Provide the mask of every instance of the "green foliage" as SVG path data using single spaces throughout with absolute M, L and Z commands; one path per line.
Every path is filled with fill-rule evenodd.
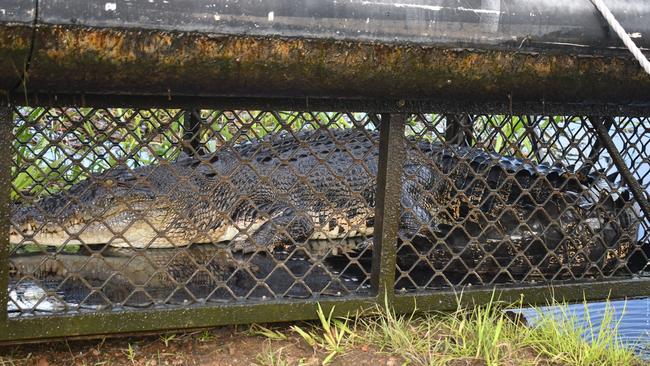
M 283 354 L 285 350 L 284 348 L 272 349 L 271 347 L 267 347 L 265 350 L 257 355 L 256 360 L 261 366 L 290 366 L 291 364 L 285 360 Z
M 570 311 L 567 304 L 555 303 L 556 312 L 547 312 L 537 309 L 539 319 L 531 330 L 523 334 L 522 342 L 530 346 L 540 354 L 562 364 L 579 366 L 596 365 L 634 365 L 638 360 L 632 353 L 629 348 L 622 343 L 618 336 L 618 328 L 621 321 L 614 318 L 614 310 L 610 303 L 606 304 L 602 320 L 597 332 L 595 330 L 585 302 L 584 319 L 582 323 L 575 314 Z
M 467 310 L 459 305 L 455 313 L 450 316 L 439 319 L 441 326 L 449 335 L 445 340 L 444 345 L 445 353 L 460 357 L 465 357 L 484 360 L 487 365 L 498 365 L 513 354 L 509 354 L 508 344 L 518 345 L 518 332 L 514 323 L 503 314 L 504 305 L 495 300 L 494 293 L 488 303 L 482 306 L 477 306 Z
M 134 366 L 136 364 L 137 352 L 134 346 L 130 343 L 129 343 L 127 348 L 123 350 L 121 351 Z
M 634 355 L 628 346 L 623 345 L 617 335 L 618 322 L 614 320 L 612 308 L 608 306 L 599 331 L 595 331 L 589 318 L 586 325 L 582 325 L 576 315 L 562 309 L 558 317 L 538 309 L 539 318 L 534 327 L 527 327 L 517 323 L 505 314 L 504 309 L 513 307 L 520 308 L 520 304 L 507 305 L 498 301 L 494 296 L 486 305 L 467 307 L 461 305 L 460 298 L 457 310 L 451 313 L 433 313 L 398 315 L 387 306 L 377 309 L 374 316 L 357 319 L 354 330 L 358 337 L 386 352 L 411 361 L 413 365 L 434 365 L 455 364 L 453 360 L 472 360 L 489 365 L 516 364 L 558 364 L 569 366 L 604 365 L 610 366 L 640 365 L 641 361 Z M 549 305 L 567 309 L 566 305 L 552 301 Z M 521 356 L 529 353 L 528 357 Z
M 13 200 L 50 195 L 87 178 L 90 174 L 101 172 L 117 165 L 125 165 L 132 168 L 156 163 L 160 160 L 175 160 L 181 153 L 186 137 L 196 140 L 208 152 L 214 152 L 222 146 L 256 140 L 281 131 L 293 131 L 302 129 L 333 128 L 352 128 L 355 120 L 362 120 L 366 114 L 351 114 L 323 112 L 315 113 L 305 112 L 221 111 L 202 110 L 197 112 L 200 116 L 198 130 L 193 130 L 189 123 L 189 114 L 184 111 L 173 109 L 166 110 L 162 109 L 140 110 L 119 108 L 107 109 L 79 108 L 20 108 L 15 119 L 13 148 L 14 162 L 12 169 L 13 187 L 11 195 Z
M 338 319 L 333 317 L 334 306 L 326 316 L 319 303 L 317 312 L 320 322 L 320 329 L 315 328 L 306 330 L 296 325 L 290 328 L 299 335 L 309 346 L 325 350 L 328 354 L 323 361 L 323 365 L 331 362 L 335 356 L 345 351 L 346 344 L 350 342 L 354 334 L 348 325 L 348 319 Z
M 210 331 L 206 330 L 202 332 L 201 333 L 198 339 L 199 339 L 200 342 L 208 342 L 212 341 L 215 337 Z
M 428 316 L 416 316 L 415 312 L 407 315 L 398 315 L 386 302 L 384 307 L 377 307 L 371 316 L 356 319 L 355 330 L 360 338 L 377 347 L 382 351 L 391 354 L 400 356 L 416 365 L 431 365 L 444 361 L 441 353 L 441 345 L 444 339 L 440 329 L 436 327 L 437 323 L 430 321 Z
M 282 341 L 287 340 L 287 336 L 283 333 L 279 331 L 267 328 L 263 326 L 257 324 L 253 324 L 250 328 L 249 333 L 255 335 L 261 336 L 266 338 L 270 340 L 278 341 Z
M 176 339 L 176 334 L 166 334 L 160 336 L 160 340 L 164 343 L 165 347 L 169 347 L 169 345 L 172 341 Z

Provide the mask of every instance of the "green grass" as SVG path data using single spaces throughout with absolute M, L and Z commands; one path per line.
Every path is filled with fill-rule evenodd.
M 188 360 L 185 364 L 211 364 L 212 357 L 220 353 L 220 359 L 238 358 L 238 364 L 279 366 L 288 365 L 349 365 L 358 360 L 365 363 L 388 364 L 388 360 L 393 359 L 392 365 L 426 366 L 439 365 L 491 365 L 517 366 L 523 365 L 566 366 L 639 366 L 645 364 L 616 338 L 618 323 L 610 306 L 606 312 L 600 331 L 593 331 L 587 326 L 582 326 L 575 314 L 568 310 L 566 303 L 550 302 L 561 310 L 550 312 L 540 309 L 533 326 L 524 326 L 522 322 L 505 315 L 504 309 L 519 309 L 521 304 L 506 304 L 493 297 L 490 303 L 480 306 L 460 306 L 453 312 L 417 312 L 410 314 L 398 314 L 385 304 L 350 317 L 334 317 L 332 311 L 318 310 L 318 321 L 268 326 L 252 325 L 244 333 L 235 328 L 163 335 L 141 339 L 111 340 L 94 345 L 86 343 L 63 347 L 51 345 L 22 347 L 0 356 L 0 365 L 28 365 L 41 358 L 66 357 L 87 363 L 149 365 L 155 359 L 160 366 L 170 361 Z
M 441 319 L 441 326 L 449 335 L 443 344 L 443 348 L 446 352 L 455 356 L 484 360 L 487 365 L 498 365 L 507 357 L 512 356 L 510 352 L 512 348 L 509 341 L 516 340 L 518 332 L 514 324 L 501 313 L 502 306 L 495 301 L 494 296 L 488 304 L 470 309 L 459 308 L 453 315 Z
M 433 313 L 398 315 L 387 307 L 377 309 L 377 316 L 359 319 L 356 331 L 360 333 L 360 338 L 369 340 L 371 344 L 384 351 L 412 361 L 416 365 L 438 365 L 461 359 L 482 361 L 488 365 L 500 365 L 504 361 L 519 358 L 515 352 L 520 344 L 519 336 L 521 329 L 501 312 L 504 306 L 493 299 L 489 304 L 470 308 L 459 307 L 454 313 Z M 524 363 L 528 360 L 519 360 Z
M 585 305 L 585 322 L 579 322 L 575 315 L 570 312 L 566 304 L 557 304 L 559 311 L 557 317 L 538 310 L 539 319 L 533 331 L 527 333 L 523 340 L 524 344 L 528 344 L 540 354 L 563 364 L 580 366 L 595 365 L 633 365 L 636 359 L 616 335 L 620 320 L 614 319 L 614 310 L 607 302 L 601 326 L 597 332 L 593 329 L 591 319 Z M 584 341 L 585 336 L 589 342 Z
M 127 358 L 131 363 L 135 365 L 136 360 L 137 356 L 137 352 L 134 346 L 130 343 L 129 343 L 127 348 L 122 351 Z
M 569 366 L 623 366 L 644 364 L 617 337 L 618 321 L 609 305 L 598 333 L 589 327 L 590 321 L 587 317 L 587 326 L 582 326 L 575 314 L 568 311 L 567 305 L 555 301 L 549 304 L 560 308 L 559 317 L 538 308 L 538 319 L 533 326 L 525 326 L 504 313 L 505 308 L 519 308 L 518 304 L 508 306 L 494 298 L 486 305 L 470 307 L 461 307 L 450 313 L 416 313 L 404 315 L 397 314 L 387 306 L 379 307 L 370 313 L 358 314 L 353 318 L 334 318 L 319 309 L 319 322 L 304 326 L 292 325 L 289 330 L 297 334 L 309 346 L 326 354 L 323 364 L 335 361 L 337 357 L 363 345 L 370 346 L 387 355 L 395 356 L 411 365 L 425 366 L 455 364 L 460 361 L 491 366 L 502 365 L 532 365 L 545 364 Z M 282 365 L 282 351 L 260 355 L 266 360 L 263 364 Z M 270 342 L 287 340 L 279 329 L 268 330 L 259 334 L 268 338 Z
M 158 159 L 173 160 L 181 154 L 187 114 L 179 109 L 162 109 L 140 110 L 118 108 L 106 109 L 82 108 L 56 108 L 48 109 L 40 108 L 20 108 L 15 118 L 13 150 L 14 164 L 12 168 L 13 188 L 11 194 L 13 200 L 48 195 L 69 187 L 80 180 L 86 179 L 89 173 L 100 172 L 117 165 L 122 164 L 132 167 L 157 163 Z M 285 130 L 315 129 L 324 126 L 330 128 L 352 128 L 355 120 L 363 120 L 366 114 L 347 114 L 335 112 L 294 112 L 228 111 L 200 110 L 201 121 L 199 131 L 194 131 L 196 140 L 209 152 L 215 151 L 225 144 L 239 143 L 261 138 Z
M 614 318 L 613 309 L 609 305 L 598 332 L 594 331 L 588 318 L 586 327 L 582 325 L 574 313 L 569 312 L 566 304 L 553 302 L 549 305 L 559 307 L 561 316 L 557 317 L 537 309 L 539 319 L 533 327 L 524 327 L 516 323 L 502 311 L 506 306 L 493 298 L 491 302 L 485 305 L 468 308 L 459 307 L 454 313 L 425 314 L 416 318 L 412 316 L 398 316 L 383 308 L 380 317 L 370 321 L 370 339 L 379 339 L 378 345 L 389 348 L 406 358 L 417 360 L 420 365 L 432 365 L 447 362 L 451 359 L 463 358 L 481 360 L 488 365 L 501 365 L 525 352 L 530 353 L 531 357 L 520 361 L 536 363 L 540 358 L 566 366 L 607 365 L 633 365 L 641 363 L 628 347 L 622 344 L 617 336 L 618 320 Z
M 338 319 L 333 317 L 334 308 L 326 315 L 319 303 L 317 312 L 320 323 L 318 327 L 306 330 L 296 325 L 292 325 L 291 329 L 304 339 L 306 343 L 312 347 L 322 349 L 328 354 L 323 361 L 323 364 L 328 364 L 339 354 L 344 353 L 347 345 L 350 344 L 354 334 L 348 325 L 348 319 Z
M 284 357 L 284 348 L 282 347 L 276 349 L 272 346 L 268 346 L 265 350 L 257 355 L 256 360 L 259 365 L 264 366 L 290 366 L 290 364 Z

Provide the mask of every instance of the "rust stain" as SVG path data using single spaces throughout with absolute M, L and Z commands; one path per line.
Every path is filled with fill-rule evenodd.
M 630 58 L 557 54 L 539 54 L 493 50 L 455 50 L 421 46 L 301 39 L 269 38 L 113 29 L 49 26 L 39 31 L 30 80 L 30 88 L 60 91 L 67 89 L 89 92 L 172 93 L 188 94 L 293 96 L 324 95 L 345 97 L 464 98 L 501 98 L 512 93 L 525 99 L 548 98 L 561 100 L 586 98 L 609 99 L 644 99 L 650 94 L 650 79 Z M 15 37 L 5 28 L 0 33 L 0 55 L 25 46 L 25 38 Z M 628 80 L 637 84 L 635 89 L 622 87 Z
M 5 27 L 0 27 L 0 91 L 4 94 L 19 83 L 25 72 L 31 43 L 32 29 L 28 27 L 20 27 L 16 29 Z

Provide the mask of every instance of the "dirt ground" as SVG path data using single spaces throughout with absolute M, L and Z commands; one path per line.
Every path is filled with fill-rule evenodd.
M 87 340 L 62 340 L 40 343 L 0 346 L 0 366 L 20 366 L 24 365 L 45 366 L 65 365 L 84 366 L 101 366 L 120 365 L 143 366 L 182 365 L 220 366 L 316 366 L 323 365 L 328 355 L 325 351 L 308 345 L 304 339 L 290 329 L 290 324 L 281 324 L 268 327 L 287 338 L 285 340 L 262 335 L 250 326 L 228 326 L 182 333 L 175 333 L 141 336 L 103 338 Z M 375 347 L 364 343 L 362 338 L 350 345 L 345 345 L 345 351 L 335 356 L 327 365 L 342 366 L 346 365 L 361 366 L 396 366 L 417 364 L 410 360 L 383 352 Z M 539 357 L 531 350 L 524 348 L 511 355 L 513 360 L 503 363 L 503 366 L 535 365 L 540 366 L 563 366 Z M 462 358 L 449 360 L 445 365 L 450 366 L 482 366 L 487 364 L 481 359 Z
M 76 340 L 9 346 L 0 346 L 0 365 L 30 365 L 43 366 L 66 365 L 144 365 L 148 366 L 169 365 L 208 365 L 212 366 L 267 365 L 321 365 L 328 354 L 315 350 L 296 335 L 292 335 L 288 329 L 280 329 L 289 336 L 287 340 L 271 340 L 265 337 L 251 334 L 248 327 L 221 327 L 214 329 L 187 333 L 121 338 L 112 338 L 93 340 Z M 337 357 L 329 364 L 334 365 L 403 365 L 405 360 L 379 352 L 364 345 L 360 345 Z M 463 363 L 471 366 L 477 363 Z

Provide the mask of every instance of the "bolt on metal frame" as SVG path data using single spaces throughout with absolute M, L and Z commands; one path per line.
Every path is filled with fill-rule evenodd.
M 231 324 L 301 320 L 316 318 L 317 303 L 327 310 L 334 308 L 335 314 L 342 315 L 388 303 L 401 313 L 415 310 L 448 310 L 456 308 L 460 291 L 464 304 L 485 303 L 496 293 L 499 298 L 506 301 L 522 300 L 527 304 L 543 304 L 552 297 L 568 301 L 597 300 L 650 295 L 650 278 L 631 276 L 619 279 L 602 279 L 588 282 L 521 284 L 513 286 L 481 286 L 477 288 L 458 286 L 451 288 L 403 293 L 395 290 L 397 258 L 398 227 L 401 215 L 400 195 L 403 163 L 406 157 L 404 132 L 410 111 L 393 111 L 389 113 L 369 113 L 370 116 L 380 117 L 379 157 L 378 162 L 374 244 L 370 279 L 371 289 L 368 293 L 339 298 L 327 297 L 305 300 L 274 299 L 262 302 L 194 305 L 138 310 L 102 311 L 51 316 L 20 317 L 13 319 L 8 317 L 9 237 L 11 202 L 9 191 L 11 184 L 13 108 L 4 105 L 0 110 L 1 127 L 0 160 L 0 186 L 7 187 L 0 200 L 0 283 L 0 342 L 11 342 L 62 337 L 88 336 L 118 333 L 129 333 L 204 327 Z M 644 211 L 648 205 L 641 186 L 630 174 L 606 130 L 597 121 L 595 125 L 600 144 L 605 147 Z M 470 141 L 472 135 L 462 117 L 455 116 L 463 131 L 447 131 L 454 141 Z M 196 131 L 197 112 L 193 109 L 186 111 L 186 131 Z M 184 138 L 183 149 L 189 153 L 195 153 L 200 146 L 192 140 L 189 132 Z

